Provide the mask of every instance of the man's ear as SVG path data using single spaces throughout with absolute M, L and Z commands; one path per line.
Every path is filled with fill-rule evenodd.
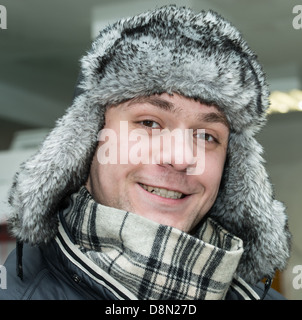
M 85 184 L 84 185 L 89 192 L 90 194 L 91 192 L 91 180 L 90 175 L 89 173 L 88 178 Z

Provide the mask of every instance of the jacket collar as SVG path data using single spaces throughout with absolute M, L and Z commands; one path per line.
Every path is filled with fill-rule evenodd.
M 58 233 L 54 241 L 57 252 L 56 253 L 48 254 L 49 260 L 53 259 L 53 254 L 60 254 L 60 259 L 64 260 L 63 265 L 67 266 L 68 272 L 71 276 L 74 282 L 80 287 L 85 287 L 85 293 L 90 292 L 96 299 L 125 300 L 137 300 L 137 298 L 128 290 L 107 273 L 93 263 L 80 249 L 74 242 L 69 232 L 61 213 L 60 211 L 59 219 Z

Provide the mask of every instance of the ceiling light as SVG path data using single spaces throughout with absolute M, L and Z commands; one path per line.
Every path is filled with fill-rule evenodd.
M 302 91 L 300 90 L 295 89 L 288 92 L 277 91 L 273 91 L 270 96 L 270 106 L 268 112 L 269 113 L 286 113 L 292 111 L 302 111 Z

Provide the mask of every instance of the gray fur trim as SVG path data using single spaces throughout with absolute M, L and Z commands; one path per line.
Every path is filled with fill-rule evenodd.
M 98 131 L 103 127 L 105 106 L 118 103 L 136 97 L 166 92 L 177 93 L 210 104 L 214 104 L 223 110 L 230 124 L 231 132 L 228 154 L 228 160 L 223 179 L 223 186 L 211 211 L 211 216 L 231 232 L 243 239 L 245 247 L 245 252 L 238 269 L 240 276 L 249 282 L 256 282 L 264 276 L 272 276 L 275 270 L 284 268 L 289 255 L 289 233 L 287 229 L 287 219 L 283 205 L 273 198 L 272 187 L 262 163 L 261 148 L 253 137 L 265 123 L 269 92 L 264 73 L 255 56 L 237 30 L 220 16 L 213 12 L 202 12 L 196 15 L 189 9 L 168 6 L 127 19 L 123 19 L 102 31 L 94 42 L 90 51 L 82 58 L 80 94 L 47 138 L 37 154 L 23 164 L 15 178 L 10 197 L 12 212 L 9 220 L 13 234 L 20 239 L 35 244 L 48 241 L 55 236 L 57 229 L 56 211 L 61 200 L 67 195 L 77 190 L 86 181 L 96 144 Z
M 262 148 L 249 131 L 241 133 L 231 133 L 228 150 L 228 162 L 225 170 L 221 189 L 216 201 L 209 214 L 223 226 L 228 230 L 243 240 L 244 246 L 244 252 L 238 270 L 238 274 L 248 282 L 254 283 L 260 280 L 264 277 L 272 277 L 277 269 L 281 270 L 285 268 L 289 257 L 290 245 L 290 234 L 288 230 L 287 216 L 285 212 L 285 208 L 282 203 L 274 199 L 272 186 L 266 171 L 263 165 L 263 160 L 261 156 Z

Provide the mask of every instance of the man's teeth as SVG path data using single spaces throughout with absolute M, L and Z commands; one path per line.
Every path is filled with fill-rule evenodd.
M 162 188 L 153 187 L 141 184 L 140 184 L 145 190 L 149 192 L 166 198 L 175 199 L 179 199 L 184 195 L 180 192 L 169 190 Z

